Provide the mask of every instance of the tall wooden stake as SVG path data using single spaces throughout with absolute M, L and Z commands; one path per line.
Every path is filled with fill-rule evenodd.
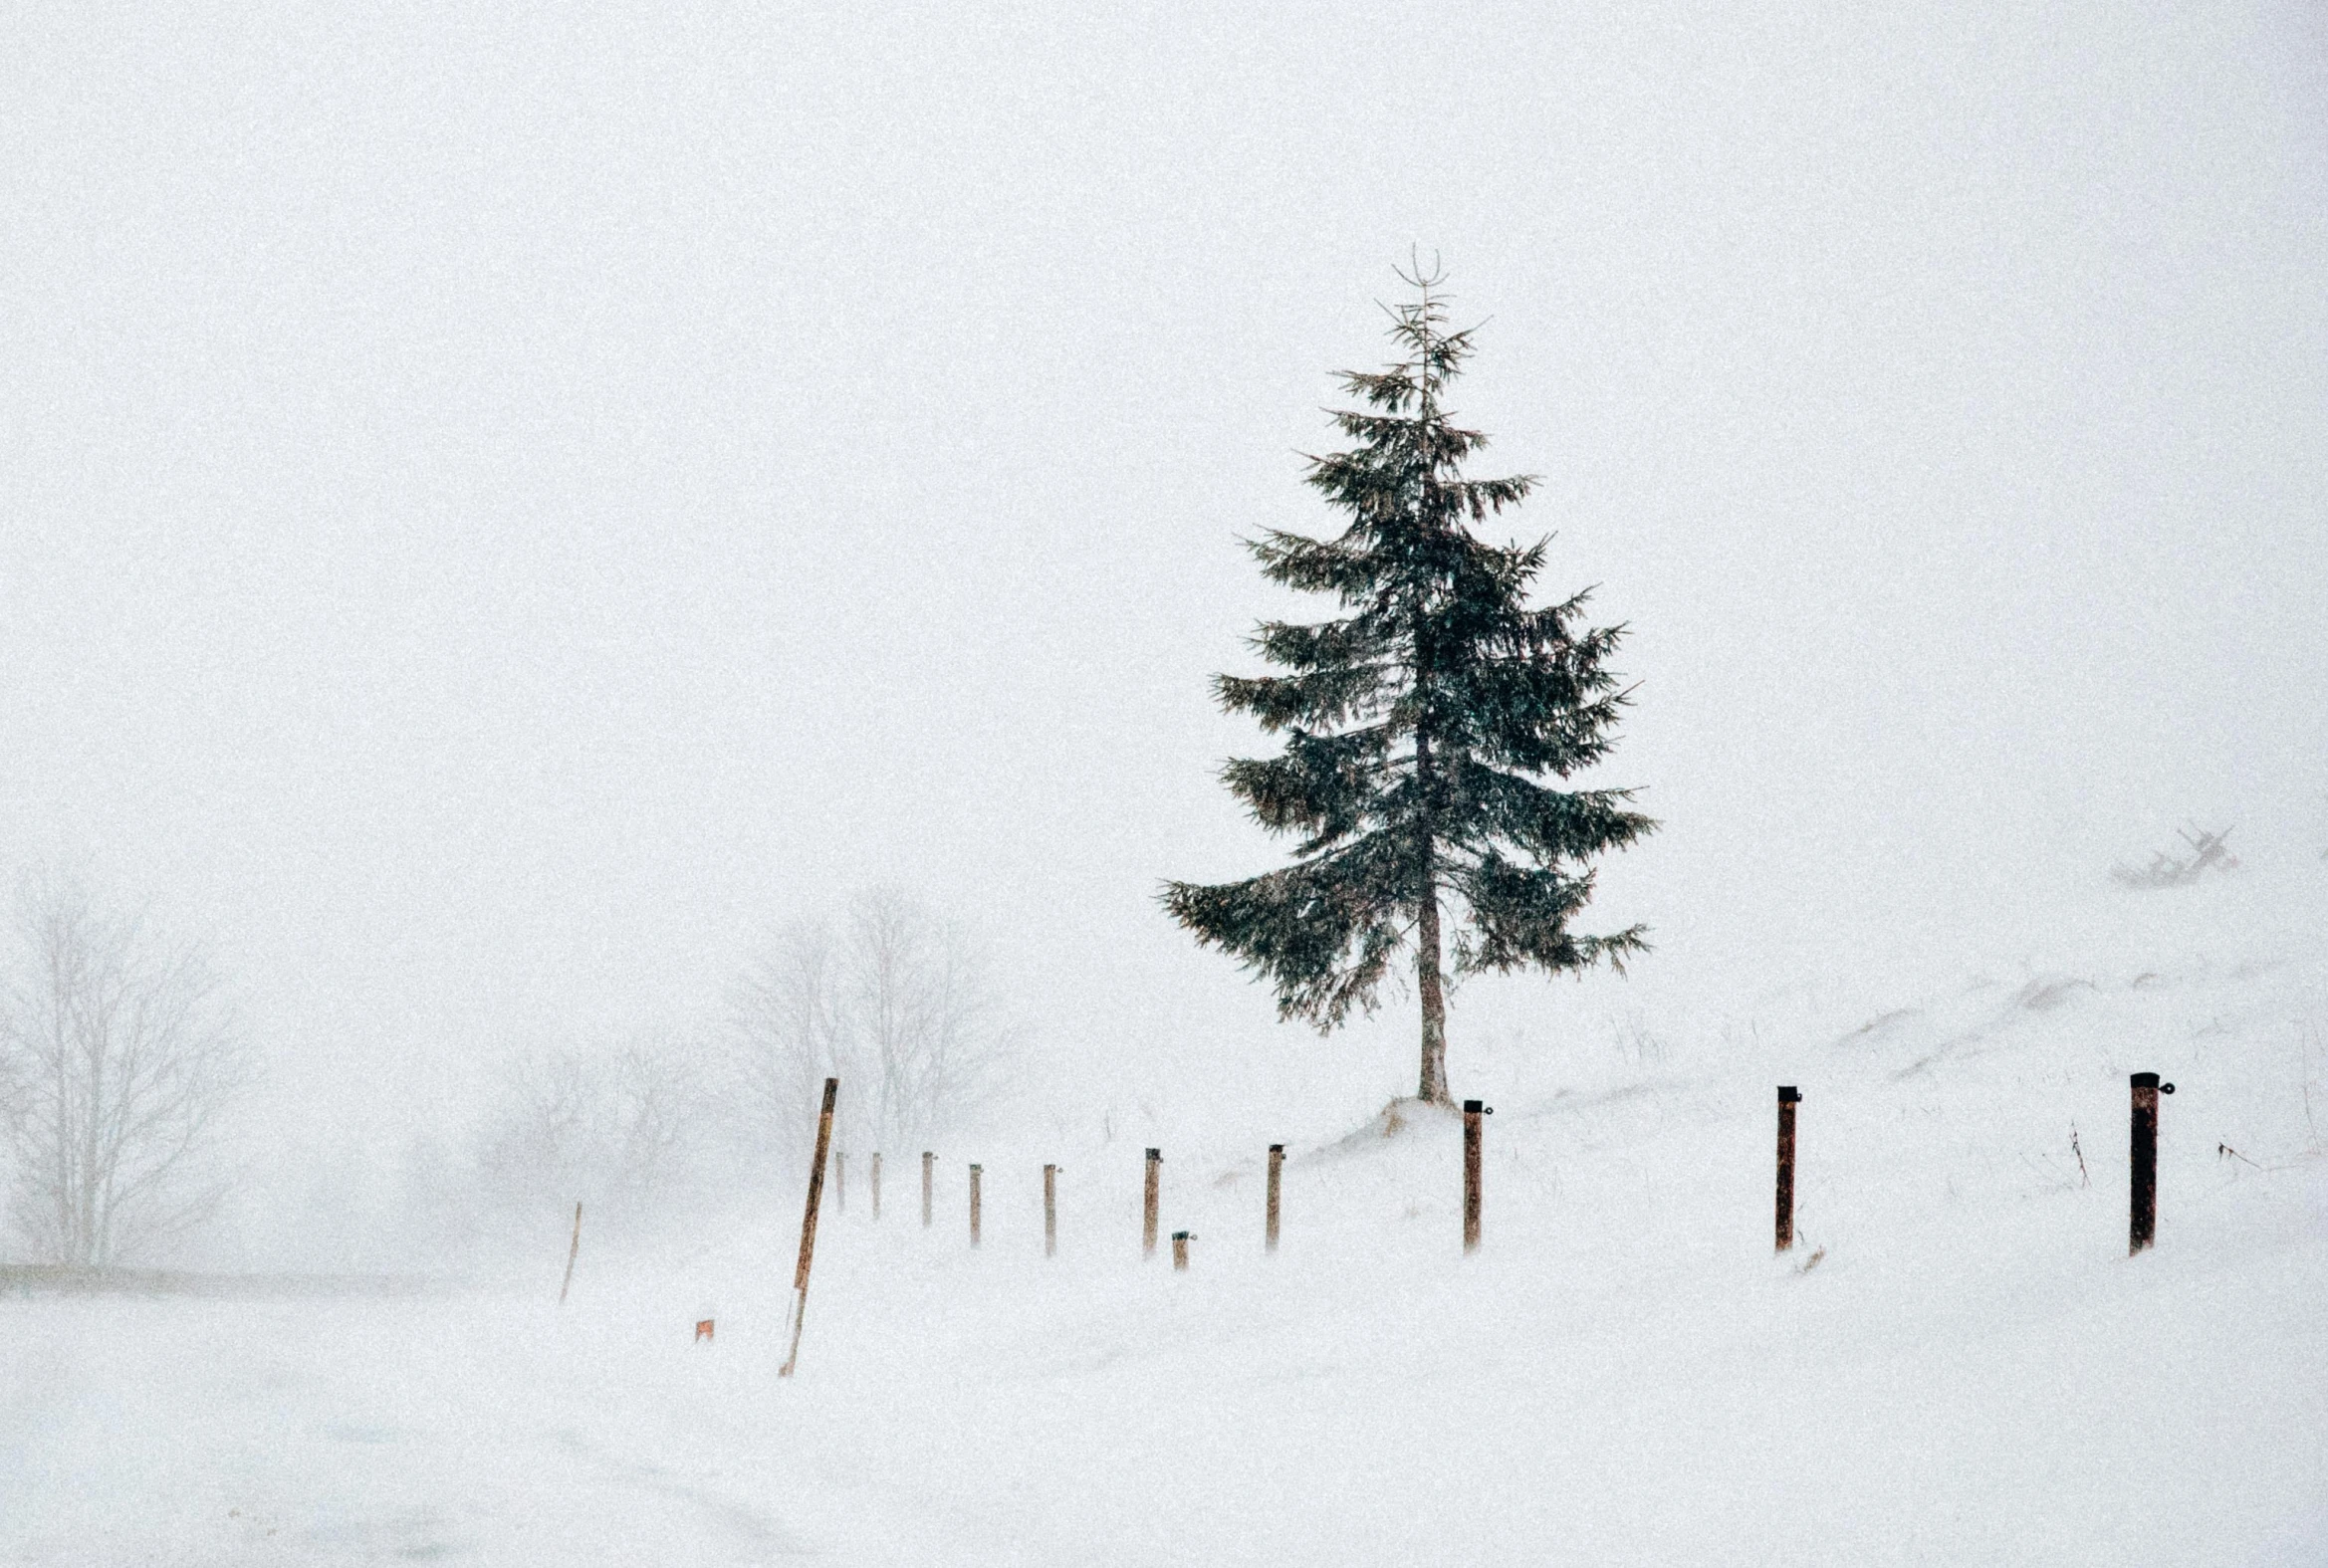
M 2130 1075 L 2131 1105 L 2130 1256 L 2155 1244 L 2157 1145 L 2160 1093 L 2174 1093 L 2174 1085 L 2161 1083 L 2157 1072 L 2143 1072 Z
M 1775 1250 L 1781 1253 L 1792 1248 L 1794 1237 L 1793 1219 L 1797 1091 L 1794 1086 L 1779 1086 L 1777 1090 L 1777 1130 L 1775 1196 Z
M 828 1077 L 825 1081 L 804 1218 L 801 1245 L 797 1266 L 790 1352 L 779 1372 L 780 1377 L 790 1377 L 796 1367 L 814 1250 L 814 1246 L 837 1090 L 837 1078 Z
M 1463 1103 L 1464 1133 L 1464 1249 L 1467 1253 L 1478 1250 L 1481 1237 L 1483 1116 L 1493 1112 L 1478 1100 L 1468 1100 Z
M 570 1254 L 560 1295 L 560 1306 L 565 1303 L 570 1289 L 579 1250 L 579 1237 L 582 1207 L 579 1200 L 576 1205 L 572 1241 L 570 1245 Z
M 1148 1148 L 1145 1152 L 1145 1174 L 1143 1220 L 1143 1257 L 1153 1256 L 1157 1244 L 1160 1202 L 1160 1175 L 1161 1153 L 1159 1148 Z
M 922 1169 L 921 1186 L 921 1223 L 924 1230 L 932 1226 L 932 1212 L 934 1152 L 924 1151 L 921 1156 Z
M 876 1151 L 870 1156 L 869 1179 L 871 1214 L 872 1220 L 877 1223 L 880 1218 L 881 1196 L 881 1186 L 880 1182 L 882 1157 L 880 1151 Z
M 1269 1148 L 1268 1159 L 1266 1213 L 1266 1250 L 1274 1254 L 1279 1247 L 1280 1232 L 1281 1172 L 1283 1160 L 1283 1144 L 1272 1144 Z
M 982 1166 L 973 1162 L 969 1167 L 969 1206 L 970 1243 L 974 1248 L 979 1246 L 981 1241 L 982 1188 Z
M 1045 1216 L 1045 1241 L 1047 1257 L 1055 1255 L 1056 1243 L 1056 1183 L 1057 1165 L 1046 1164 L 1043 1169 Z

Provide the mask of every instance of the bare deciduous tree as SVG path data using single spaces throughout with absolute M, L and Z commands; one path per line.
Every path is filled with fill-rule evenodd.
M 789 925 L 729 990 L 729 1053 L 740 1086 L 747 1143 L 782 1154 L 806 1152 L 807 1130 L 815 1124 L 825 1076 L 844 1076 L 852 1087 L 841 1108 L 845 1130 L 857 1115 L 854 1065 L 843 1037 L 840 965 L 828 930 L 818 923 L 801 922 Z
M 837 931 L 819 922 L 791 925 L 730 992 L 732 1052 L 761 1144 L 788 1153 L 801 1153 L 813 1127 L 824 1076 L 839 1076 L 846 1087 L 839 1115 L 842 1146 L 905 1151 L 960 1123 L 994 1098 L 1001 1086 L 1008 1045 L 986 986 L 980 954 L 970 936 L 896 889 L 878 888 L 853 898 Z
M 559 1207 L 578 1198 L 617 1217 L 637 1218 L 656 1206 L 684 1196 L 704 1150 L 707 1094 L 682 1044 L 649 1040 L 604 1053 L 566 1049 L 526 1054 L 511 1065 L 478 1147 L 476 1163 L 492 1198 L 510 1208 Z
M 72 1266 L 106 1265 L 134 1255 L 192 1228 L 215 1210 L 229 1183 L 216 1163 L 221 1117 L 249 1076 L 249 1063 L 199 948 L 166 944 L 138 919 L 107 913 L 78 880 L 49 878 L 27 881 L 18 898 L 10 975 L 0 1002 L 0 1131 L 13 1162 L 10 1216 L 20 1235 L 40 1257 Z

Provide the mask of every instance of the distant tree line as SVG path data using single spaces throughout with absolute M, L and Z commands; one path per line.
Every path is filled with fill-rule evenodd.
M 473 1160 L 479 1197 L 499 1215 L 537 1219 L 579 1199 L 618 1225 L 649 1222 L 670 1210 L 791 1181 L 806 1157 L 825 1076 L 844 1080 L 836 1145 L 853 1154 L 909 1152 L 975 1119 L 1006 1087 L 1011 1040 L 974 936 L 897 888 L 859 892 L 836 916 L 796 920 L 777 931 L 729 987 L 717 1021 L 703 1030 L 592 1048 L 573 1045 L 525 1053 L 510 1062 L 478 1133 Z
M 607 1042 L 556 1040 L 511 1057 L 482 1103 L 408 1132 L 398 1193 L 360 1218 L 397 1235 L 404 1249 L 441 1263 L 495 1232 L 534 1228 L 582 1200 L 601 1224 L 642 1228 L 704 1204 L 751 1198 L 797 1177 L 824 1076 L 843 1077 L 842 1148 L 903 1152 L 974 1119 L 1004 1087 L 1009 1044 L 978 945 L 966 930 L 897 889 L 869 889 L 834 915 L 785 925 L 741 969 L 712 1020 L 692 1030 Z M 291 1139 L 253 1138 L 249 1163 L 232 1160 L 228 1126 L 257 1067 L 203 947 L 167 937 L 143 914 L 116 907 L 78 878 L 43 873 L 20 884 L 0 947 L 0 1179 L 7 1197 L 0 1259 L 92 1267 L 155 1260 L 241 1195 L 253 1211 L 290 1204 L 292 1229 L 329 1225 L 331 1216 L 293 1198 Z M 339 1195 L 326 1208 L 357 1205 L 370 1156 L 343 1149 L 320 1180 Z

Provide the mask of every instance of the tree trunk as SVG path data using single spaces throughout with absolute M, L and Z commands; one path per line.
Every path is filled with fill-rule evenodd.
M 1422 1013 L 1421 1062 L 1418 1098 L 1433 1104 L 1452 1104 L 1445 1067 L 1445 1008 L 1442 973 L 1442 937 L 1436 883 L 1435 834 L 1432 816 L 1436 793 L 1430 730 L 1427 720 L 1418 723 L 1416 742 L 1416 772 L 1423 812 L 1419 825 L 1420 895 L 1417 935 L 1416 974 Z M 1425 630 L 1418 619 L 1416 630 L 1418 685 L 1426 681 L 1429 668 Z
M 1441 931 L 1435 885 L 1425 884 L 1420 908 L 1416 968 L 1422 1014 L 1421 1065 L 1418 1097 L 1433 1104 L 1452 1104 L 1447 1081 L 1445 1059 L 1445 1011 L 1441 965 Z

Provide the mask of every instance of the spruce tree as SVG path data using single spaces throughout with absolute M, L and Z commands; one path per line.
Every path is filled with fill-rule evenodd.
M 1363 406 L 1332 415 L 1352 448 L 1309 460 L 1306 481 L 1349 521 L 1329 540 L 1273 529 L 1247 544 L 1272 581 L 1338 600 L 1341 617 L 1309 624 L 1264 622 L 1249 642 L 1281 675 L 1215 677 L 1218 700 L 1285 738 L 1280 756 L 1228 762 L 1221 777 L 1267 829 L 1299 836 L 1292 864 L 1246 880 L 1216 885 L 1167 882 L 1161 901 L 1184 926 L 1275 985 L 1280 1015 L 1331 1030 L 1356 1007 L 1370 1013 L 1395 956 L 1411 940 L 1421 1011 L 1420 1098 L 1448 1103 L 1444 977 L 1451 957 L 1455 972 L 1575 971 L 1645 952 L 1643 926 L 1597 937 L 1570 929 L 1594 889 L 1590 857 L 1638 839 L 1656 824 L 1628 807 L 1633 790 L 1549 787 L 1604 759 L 1626 694 L 1604 664 L 1625 629 L 1581 624 L 1586 591 L 1538 608 L 1528 602 L 1549 543 L 1491 545 L 1474 530 L 1530 494 L 1531 476 L 1472 481 L 1461 470 L 1486 437 L 1457 425 L 1442 399 L 1473 347 L 1473 330 L 1449 331 L 1438 276 L 1400 274 L 1418 297 L 1390 312 L 1401 361 L 1379 372 L 1342 372 L 1347 392 Z

